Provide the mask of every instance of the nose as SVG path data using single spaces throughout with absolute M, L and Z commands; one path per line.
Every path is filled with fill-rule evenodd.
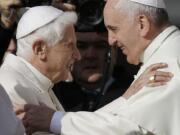
M 75 47 L 73 55 L 73 58 L 77 61 L 81 59 L 81 55 L 78 49 L 76 48 L 78 47 Z
M 108 41 L 110 46 L 115 46 L 115 45 L 117 41 L 115 37 L 109 34 L 108 37 Z

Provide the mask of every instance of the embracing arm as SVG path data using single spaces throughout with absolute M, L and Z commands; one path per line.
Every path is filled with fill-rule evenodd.
M 138 125 L 124 115 L 122 111 L 118 114 L 119 107 L 121 107 L 121 104 L 126 104 L 126 99 L 122 98 L 120 98 L 116 100 L 95 112 L 83 112 L 71 113 L 67 113 L 63 116 L 61 113 L 62 116 L 55 122 L 59 122 L 59 125 L 61 125 L 57 131 L 61 132 L 64 135 L 86 135 L 84 134 L 102 135 L 106 134 L 117 135 L 121 134 L 124 135 L 131 135 L 136 134 L 138 133 L 143 135 L 147 134 L 147 131 L 146 131 Z M 54 116 L 53 115 L 58 113 L 53 110 L 48 108 L 45 106 L 25 105 L 23 109 L 22 109 L 25 113 L 25 115 L 23 119 L 26 126 L 27 125 L 31 128 L 35 130 L 45 130 L 50 132 L 50 125 L 52 125 L 52 120 Z M 159 86 L 164 84 L 172 78 L 172 74 L 168 72 L 155 71 L 158 69 L 167 67 L 167 65 L 165 64 L 159 63 L 161 64 L 156 64 L 151 66 L 141 75 L 137 81 L 135 81 L 133 85 L 138 84 L 139 84 L 138 87 L 131 86 L 132 88 L 127 90 L 132 91 L 131 94 L 126 94 L 128 95 L 127 97 L 131 96 L 140 90 L 143 86 L 147 85 L 152 87 L 155 86 Z M 153 83 L 149 78 L 153 75 L 155 75 L 155 72 L 157 76 L 155 81 Z M 40 115 L 45 112 L 47 112 L 48 116 Z

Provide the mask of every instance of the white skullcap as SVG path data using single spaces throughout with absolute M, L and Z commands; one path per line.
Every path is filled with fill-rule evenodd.
M 31 8 L 27 11 L 24 14 L 20 20 L 18 24 L 17 29 L 16 38 L 19 39 L 26 36 L 34 31 L 51 22 L 54 20 L 64 12 L 51 6 L 36 6 Z
M 165 0 L 130 0 L 130 1 L 138 3 L 149 6 L 152 6 L 153 7 L 166 9 L 166 7 L 164 1 Z

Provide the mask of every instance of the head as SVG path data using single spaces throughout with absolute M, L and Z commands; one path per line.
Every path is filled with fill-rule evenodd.
M 107 59 L 107 54 L 110 48 L 108 46 L 107 37 L 107 33 L 105 32 L 98 33 L 96 32 L 76 32 L 77 42 L 77 46 L 80 52 L 81 56 L 81 60 L 76 62 L 75 61 L 74 67 L 72 72 L 74 80 L 78 83 L 84 87 L 88 89 L 95 89 L 101 87 L 106 68 L 107 68 L 108 64 Z
M 76 39 L 73 25 L 76 23 L 77 17 L 75 13 L 71 12 L 64 12 L 60 10 L 54 8 L 50 6 L 40 6 L 32 8 L 24 14 L 20 21 L 18 25 L 17 32 L 17 55 L 23 58 L 31 64 L 43 74 L 49 78 L 52 82 L 56 83 L 59 81 L 66 80 L 74 62 L 80 59 L 80 54 L 76 46 Z M 27 31 L 23 29 L 27 27 Z
M 169 25 L 168 17 L 167 13 L 164 8 L 161 8 L 143 4 L 137 2 L 139 1 L 143 2 L 147 2 L 146 0 L 108 0 L 105 6 L 104 10 L 104 14 L 105 24 L 108 30 L 108 40 L 110 45 L 119 47 L 122 51 L 127 57 L 127 61 L 132 64 L 136 65 L 140 63 L 140 57 L 143 53 L 144 51 L 147 47 L 158 34 Z M 149 0 L 148 2 L 151 1 L 150 3 L 156 0 Z M 162 2 L 164 4 L 162 0 L 158 0 Z

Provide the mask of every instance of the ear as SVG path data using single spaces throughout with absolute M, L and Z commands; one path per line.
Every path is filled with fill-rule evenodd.
M 147 16 L 145 15 L 139 15 L 138 18 L 139 27 L 140 33 L 141 36 L 144 37 L 148 36 L 149 30 L 150 32 L 150 25 L 151 27 L 150 22 Z
M 47 43 L 45 41 L 41 40 L 38 40 L 34 42 L 33 46 L 33 50 L 34 54 L 42 60 L 46 60 L 47 56 Z

